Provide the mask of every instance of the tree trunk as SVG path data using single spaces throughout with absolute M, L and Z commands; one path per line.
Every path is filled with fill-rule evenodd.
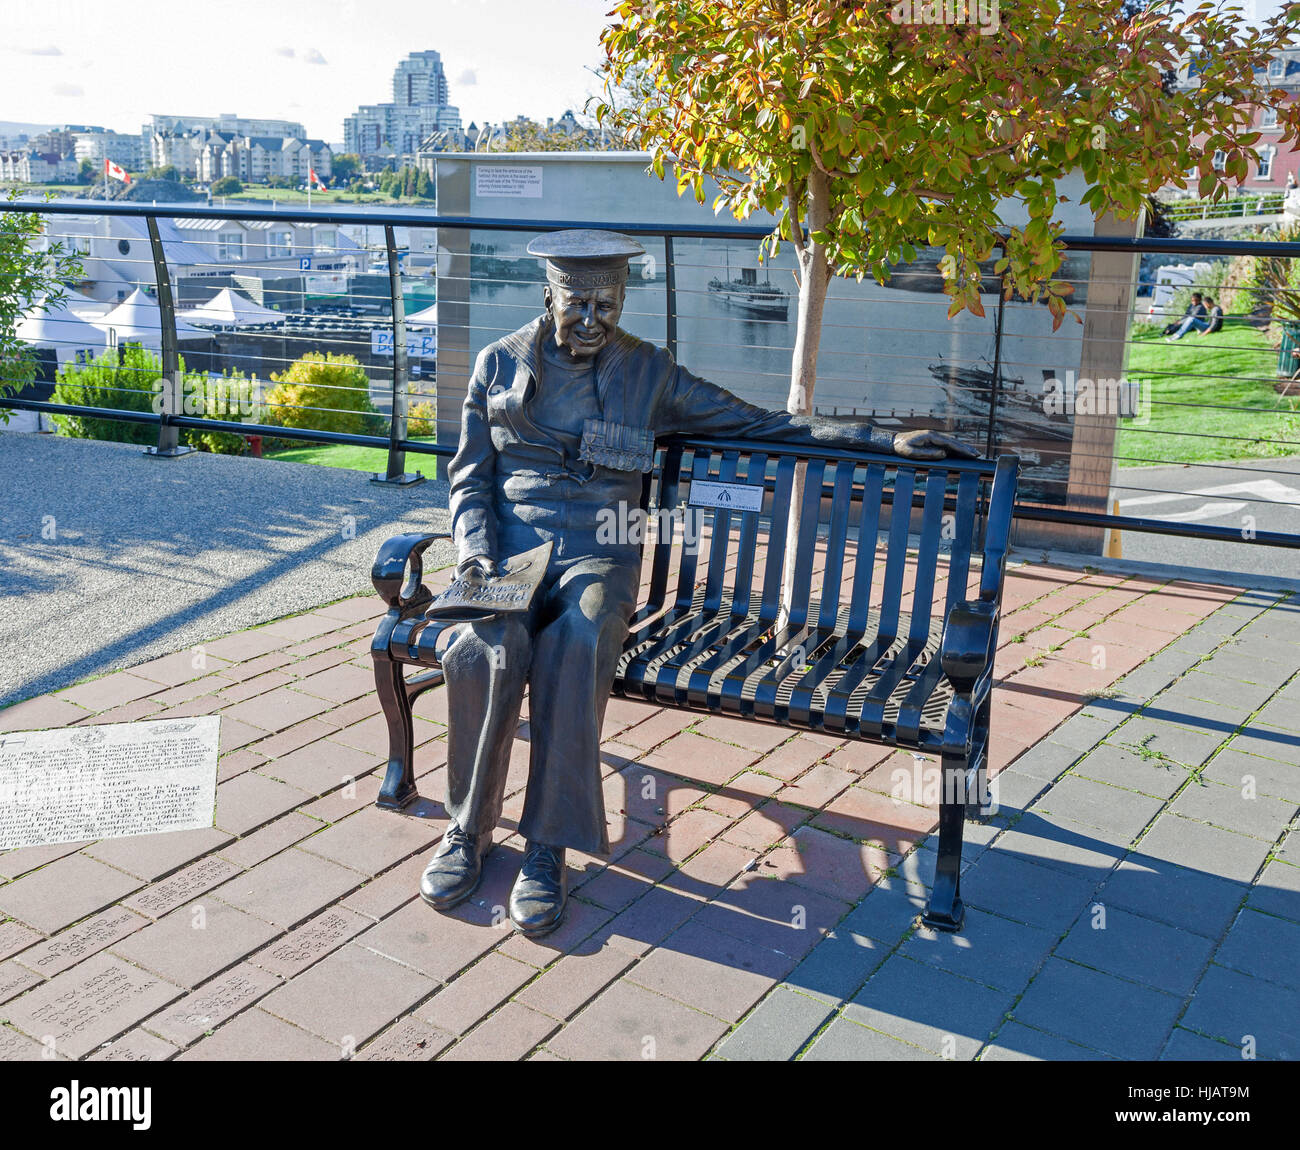
M 797 326 L 787 410 L 793 414 L 812 414 L 817 365 L 825 304 L 830 275 L 825 247 L 811 238 L 813 234 L 822 230 L 829 220 L 829 178 L 815 166 L 809 177 L 804 246 L 796 251 L 799 266 Z M 787 545 L 783 571 L 781 609 L 778 624 L 784 625 L 793 593 L 795 542 L 798 536 L 806 470 L 801 464 L 795 474 L 788 522 Z M 790 204 L 792 214 L 797 212 L 798 205 Z

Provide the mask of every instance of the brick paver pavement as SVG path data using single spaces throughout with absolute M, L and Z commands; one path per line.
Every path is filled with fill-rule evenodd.
M 476 897 L 445 917 L 417 899 L 418 874 L 444 827 L 445 704 L 436 690 L 416 704 L 422 801 L 402 816 L 373 808 L 386 743 L 366 651 L 380 607 L 374 596 L 349 599 L 207 644 L 206 659 L 173 655 L 0 710 L 0 731 L 200 714 L 223 715 L 216 827 L 206 830 L 0 853 L 0 1059 L 40 1058 L 50 1045 L 64 1058 L 499 1059 L 932 1059 L 1300 1057 L 1300 981 L 1292 957 L 1300 940 L 1300 603 L 1285 595 L 1022 564 L 1009 572 L 992 722 L 997 812 L 967 827 L 966 930 L 952 937 L 917 927 L 934 861 L 935 761 L 843 740 L 614 700 L 607 711 L 604 757 L 612 856 L 571 856 L 572 904 L 555 936 L 532 942 L 513 932 L 503 911 L 523 847 L 515 832 L 527 762 L 527 720 L 520 725 L 504 825 Z

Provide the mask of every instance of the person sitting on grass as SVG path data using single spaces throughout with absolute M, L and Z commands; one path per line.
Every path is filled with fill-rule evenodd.
M 1195 329 L 1203 333 L 1208 326 L 1208 312 L 1200 293 L 1193 293 L 1192 303 L 1182 322 L 1173 333 L 1166 337 L 1166 342 L 1173 342 L 1180 339 L 1191 330 Z
M 1213 297 L 1206 296 L 1204 301 L 1208 308 L 1205 328 L 1199 333 L 1203 335 L 1212 334 L 1221 330 L 1223 323 L 1223 308 L 1216 303 Z
M 1179 328 L 1181 323 L 1185 322 L 1187 318 L 1199 314 L 1204 314 L 1204 310 L 1201 293 L 1193 291 L 1190 303 L 1185 310 L 1183 320 L 1172 322 L 1165 326 L 1162 334 L 1167 337 L 1173 335 Z

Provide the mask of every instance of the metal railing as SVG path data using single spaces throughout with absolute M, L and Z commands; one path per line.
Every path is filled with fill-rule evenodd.
M 188 292 L 205 279 L 214 286 L 223 278 L 249 281 L 238 285 L 259 295 L 260 301 L 282 316 L 269 331 L 254 323 L 237 324 L 230 332 L 207 335 L 215 343 L 224 343 L 224 359 L 209 354 L 209 373 L 214 362 L 240 365 L 246 360 L 260 365 L 277 364 L 287 370 L 296 357 L 290 354 L 295 316 L 307 332 L 300 339 L 327 350 L 336 347 L 350 352 L 359 347 L 356 335 L 342 319 L 332 329 L 329 321 L 319 322 L 319 308 L 329 308 L 317 299 L 315 316 L 307 304 L 311 292 L 305 276 L 299 286 L 274 286 L 293 282 L 292 256 L 297 240 L 286 243 L 283 237 L 300 225 L 314 229 L 356 227 L 383 228 L 385 268 L 374 274 L 350 272 L 348 277 L 365 287 L 347 296 L 350 312 L 368 312 L 374 347 L 373 331 L 386 330 L 392 354 L 391 366 L 376 368 L 372 359 L 372 372 L 387 375 L 387 395 L 380 397 L 367 383 L 367 399 L 383 398 L 388 408 L 386 436 L 375 431 L 337 430 L 285 421 L 286 412 L 291 414 L 295 406 L 282 398 L 269 406 L 277 418 L 264 421 L 219 419 L 185 411 L 179 388 L 163 389 L 159 411 L 133 409 L 124 403 L 111 406 L 58 402 L 52 399 L 0 398 L 0 406 L 20 410 L 157 427 L 157 442 L 151 452 L 164 458 L 182 453 L 181 432 L 233 433 L 238 436 L 379 448 L 385 452 L 385 466 L 377 481 L 398 484 L 416 482 L 420 477 L 406 472 L 407 454 L 448 457 L 456 450 L 452 444 L 432 441 L 430 436 L 409 434 L 411 395 L 436 399 L 436 393 L 411 392 L 416 370 L 408 353 L 406 299 L 412 278 L 402 259 L 412 262 L 417 248 L 399 243 L 398 229 L 434 229 L 483 233 L 528 234 L 567 228 L 601 227 L 660 242 L 663 255 L 662 278 L 656 268 L 629 298 L 629 313 L 641 323 L 662 323 L 662 340 L 676 356 L 684 339 L 682 320 L 697 321 L 702 313 L 692 309 L 703 305 L 708 292 L 698 286 L 708 267 L 706 255 L 697 254 L 704 241 L 757 241 L 769 233 L 763 226 L 662 225 L 633 222 L 566 220 L 527 220 L 439 215 L 435 212 L 364 208 L 354 209 L 259 209 L 197 205 L 152 205 L 128 202 L 28 202 L 0 203 L 0 211 L 41 213 L 52 220 L 58 217 L 86 217 L 103 222 L 102 234 L 72 235 L 90 246 L 86 258 L 101 259 L 92 250 L 99 240 L 115 238 L 109 221 L 131 219 L 144 222 L 148 241 L 148 257 L 130 256 L 151 274 L 137 281 L 150 288 L 158 309 L 160 365 L 162 377 L 173 379 L 179 377 L 181 360 L 188 354 L 187 366 L 204 352 L 187 349 L 183 318 L 178 321 L 177 286 L 170 265 L 191 255 L 180 250 L 185 242 L 198 246 L 198 228 L 221 236 L 220 223 L 228 220 L 258 226 L 269 235 L 262 260 L 218 261 L 222 270 L 215 272 L 198 260 L 185 266 L 206 268 L 180 280 L 180 291 Z M 993 453 L 1014 405 L 1024 397 L 1008 389 L 1024 382 L 1020 375 L 1044 367 L 1028 358 L 1026 338 L 1013 319 L 1043 305 L 1009 301 L 1000 293 L 986 332 L 991 342 L 988 371 L 983 371 L 976 392 L 987 409 L 969 416 L 963 425 L 968 435 L 974 427 L 986 453 Z M 1196 539 L 1208 539 L 1292 548 L 1300 547 L 1300 532 L 1260 530 L 1247 533 L 1233 527 L 1073 508 L 1039 497 L 1022 498 L 1016 509 L 1016 519 L 1089 528 L 1115 529 Z M 1300 257 L 1300 245 L 1264 240 L 1249 241 L 1132 239 L 1098 236 L 1066 236 L 1067 252 L 1080 257 L 1112 252 L 1128 256 L 1202 255 L 1219 258 L 1246 256 Z M 910 330 L 930 336 L 942 327 L 926 326 L 934 312 L 919 312 L 920 304 L 910 300 L 905 313 L 900 302 L 897 315 L 874 327 L 836 319 L 828 313 L 827 326 L 850 332 L 888 330 L 906 335 Z M 487 290 L 514 282 L 510 261 L 479 253 L 476 257 L 481 274 L 468 273 L 473 285 Z M 328 384 L 338 392 L 334 403 L 310 406 L 319 423 L 359 410 L 353 387 Z M 765 355 L 774 349 L 761 317 L 750 321 L 755 333 L 748 344 L 713 337 L 721 355 L 761 349 Z M 493 321 L 491 307 L 498 307 L 503 318 L 509 314 L 508 306 L 483 300 L 489 319 L 470 333 L 471 342 L 487 342 L 488 338 L 517 326 L 514 322 Z M 338 242 L 315 245 L 309 264 L 318 252 L 326 254 L 330 265 L 361 258 L 361 249 L 352 250 Z M 1085 451 L 1078 443 L 1062 441 L 1066 446 L 1043 449 L 1052 458 L 1047 466 L 1070 467 Z M 264 349 L 253 355 L 239 351 L 239 341 L 253 336 L 282 341 L 278 358 Z M 1278 434 L 1269 439 L 1269 447 L 1300 455 L 1300 436 L 1293 440 Z M 916 355 L 904 349 L 873 358 L 886 366 L 867 369 L 888 373 L 891 355 L 895 363 Z M 695 349 L 709 347 L 708 323 L 694 323 L 705 331 L 689 337 Z M 951 393 L 962 390 L 951 374 L 936 386 Z M 1139 463 L 1164 463 L 1153 453 L 1123 457 Z M 1222 471 L 1244 470 L 1234 456 L 1231 461 L 1213 465 Z M 1262 382 L 1267 378 L 1262 370 L 1241 377 Z M 1067 332 L 1058 337 L 1064 346 L 1080 338 Z M 189 234 L 178 239 L 177 221 L 185 221 Z M 1208 404 L 1216 411 L 1228 412 L 1235 409 L 1229 404 Z M 1168 435 L 1194 437 L 1203 433 L 1175 430 Z M 1285 429 L 1289 410 L 1279 407 L 1277 412 Z M 925 419 L 915 411 L 901 413 L 901 419 Z M 1122 337 L 1125 351 L 1136 344 L 1130 334 Z M 1196 407 L 1179 401 L 1159 400 L 1162 405 Z M 865 414 L 859 407 L 847 403 L 847 414 Z M 779 385 L 781 373 L 772 369 L 766 373 Z M 652 296 L 662 288 L 661 303 L 653 305 Z M 1100 468 L 1108 462 L 1099 454 L 1093 462 Z M 935 304 L 946 308 L 947 297 L 939 296 Z M 865 387 L 875 387 L 881 380 L 868 378 Z M 683 271 L 696 286 L 682 280 Z M 1231 435 L 1205 437 L 1231 440 Z M 1086 286 L 1086 275 L 1080 273 L 1079 281 Z M 852 358 L 848 352 L 837 353 L 847 360 Z M 289 230 L 275 233 L 276 224 Z M 1250 353 L 1263 354 L 1257 346 Z M 839 414 L 838 403 L 831 412 Z M 1267 499 L 1254 500 L 1267 505 Z

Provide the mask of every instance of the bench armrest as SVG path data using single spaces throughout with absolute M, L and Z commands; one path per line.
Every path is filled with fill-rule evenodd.
M 1018 484 L 1019 457 L 1010 454 L 998 456 L 996 464 L 985 528 L 985 540 L 979 594 L 980 601 L 995 603 L 1000 602 L 1016 492 Z
M 371 577 L 374 587 L 390 609 L 402 613 L 431 601 L 432 595 L 422 583 L 423 566 L 422 553 L 435 541 L 451 539 L 451 535 L 445 533 L 425 534 L 408 533 L 392 537 L 381 546 L 372 567 Z
M 947 616 L 939 650 L 942 669 L 953 685 L 956 697 L 969 699 L 977 682 L 990 666 L 1000 613 L 999 604 L 991 600 L 982 599 L 956 603 Z

